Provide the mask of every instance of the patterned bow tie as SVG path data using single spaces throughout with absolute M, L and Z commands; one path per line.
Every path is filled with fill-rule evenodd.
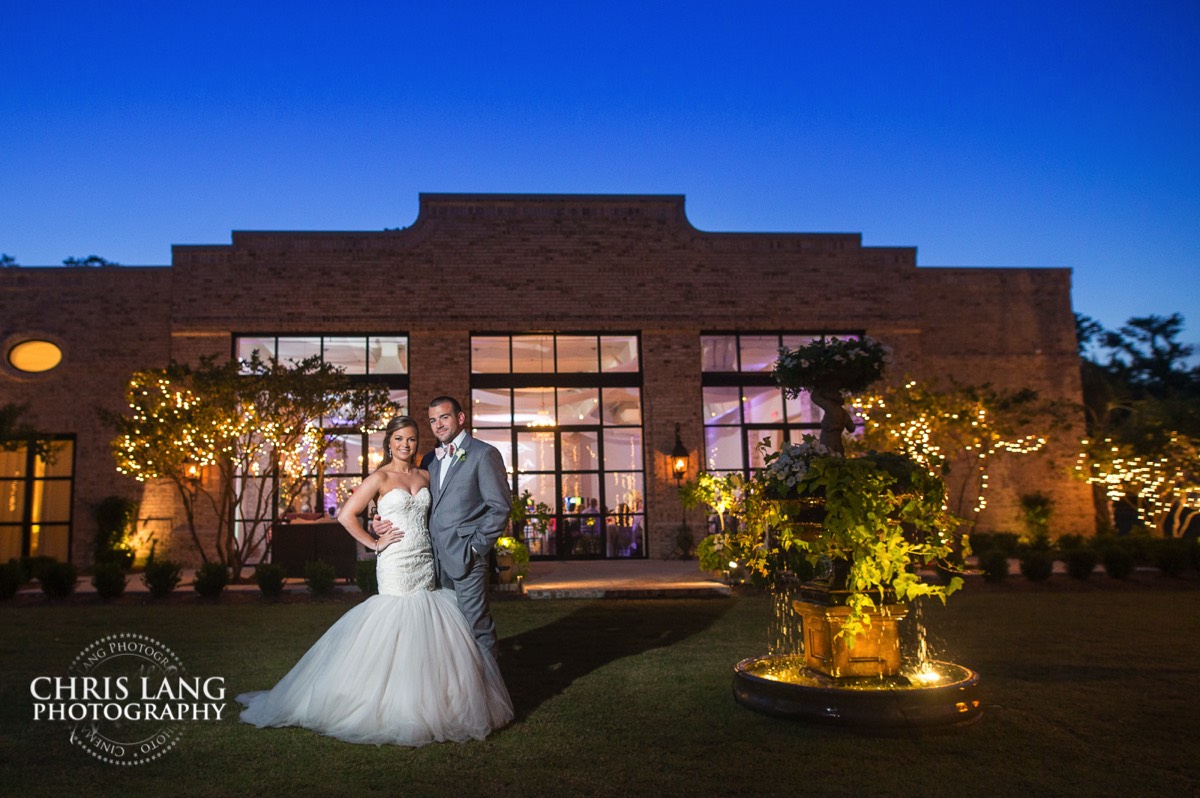
M 453 456 L 456 449 L 455 445 L 452 443 L 445 446 L 437 446 L 435 452 L 437 459 L 441 460 L 448 456 Z

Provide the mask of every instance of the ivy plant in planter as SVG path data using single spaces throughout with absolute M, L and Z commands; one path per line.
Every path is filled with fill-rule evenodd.
M 965 535 L 954 535 L 960 521 L 944 509 L 945 489 L 943 481 L 902 455 L 872 453 L 851 459 L 833 454 L 810 437 L 800 444 L 788 444 L 763 458 L 767 466 L 748 481 L 737 474 L 722 478 L 709 477 L 688 486 L 693 497 L 711 506 L 722 505 L 737 523 L 727 525 L 702 546 L 708 562 L 738 562 L 748 571 L 772 582 L 794 573 L 797 558 L 833 574 L 834 588 L 851 612 L 840 633 L 855 638 L 869 623 L 867 615 L 881 605 L 931 596 L 942 600 L 962 587 L 963 579 L 954 575 L 943 583 L 925 582 L 917 573 L 917 567 L 930 564 L 950 568 L 970 551 Z
M 553 512 L 545 503 L 535 501 L 530 491 L 526 490 L 519 495 L 514 492 L 509 518 L 510 524 L 510 534 L 503 536 L 497 540 L 494 550 L 500 565 L 509 567 L 501 572 L 500 583 L 508 583 L 527 575 L 530 558 L 530 551 L 528 545 L 521 538 L 540 539 L 546 535 Z
M 494 550 L 498 561 L 508 560 L 500 563 L 508 566 L 508 570 L 501 572 L 501 582 L 514 581 L 519 577 L 523 578 L 527 575 L 530 558 L 530 550 L 522 541 L 510 536 L 501 536 L 494 545 Z

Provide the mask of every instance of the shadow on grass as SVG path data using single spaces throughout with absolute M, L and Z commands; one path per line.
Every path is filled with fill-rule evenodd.
M 517 719 L 524 719 L 546 701 L 562 692 L 578 679 L 611 662 L 658 648 L 671 646 L 707 629 L 731 607 L 730 601 L 716 599 L 709 601 L 599 601 L 588 604 L 548 624 L 500 641 L 500 664 L 513 701 Z

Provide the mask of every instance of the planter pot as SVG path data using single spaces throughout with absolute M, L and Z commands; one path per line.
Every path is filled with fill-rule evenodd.
M 836 678 L 896 676 L 899 672 L 901 662 L 898 624 L 908 613 L 907 605 L 888 602 L 869 614 L 870 625 L 854 639 L 852 648 L 848 636 L 839 636 L 850 613 L 846 601 L 851 592 L 845 587 L 851 563 L 836 558 L 828 562 L 828 574 L 823 578 L 803 582 L 800 587 L 800 598 L 793 602 L 793 608 L 801 619 L 804 638 L 804 653 L 806 666 L 815 671 Z M 895 602 L 895 596 L 889 592 L 888 596 Z
M 805 664 L 808 668 L 834 678 L 894 676 L 899 674 L 901 662 L 898 624 L 907 614 L 907 607 L 899 604 L 889 604 L 869 613 L 870 625 L 855 638 L 851 648 L 848 636 L 839 636 L 851 609 L 843 605 L 831 605 L 800 599 L 793 602 L 793 608 L 801 618 L 803 627 Z
M 511 554 L 496 552 L 495 558 L 497 567 L 497 572 L 495 576 L 495 582 L 499 585 L 506 585 L 515 584 L 517 580 L 514 559 Z

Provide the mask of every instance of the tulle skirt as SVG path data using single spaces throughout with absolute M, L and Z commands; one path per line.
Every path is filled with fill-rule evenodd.
M 452 590 L 422 591 L 404 595 L 373 595 L 339 619 L 270 691 L 242 694 L 236 699 L 247 706 L 240 719 L 260 727 L 301 726 L 348 742 L 418 746 L 432 742 L 482 739 L 514 718 L 511 701 L 494 658 L 479 649 L 456 603 Z

